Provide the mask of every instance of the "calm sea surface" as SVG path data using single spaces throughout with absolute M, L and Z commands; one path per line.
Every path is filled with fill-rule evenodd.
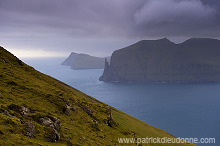
M 69 67 L 59 65 L 65 58 L 45 58 L 31 59 L 23 58 L 22 60 L 36 69 L 44 73 L 54 77 L 82 91 L 91 96 L 131 115 L 146 122 L 151 125 L 162 129 L 172 134 L 177 137 L 186 138 L 216 138 L 216 144 L 198 144 L 201 145 L 213 145 L 220 146 L 220 83 L 188 84 L 167 84 L 157 83 L 153 84 L 115 83 L 106 83 L 98 81 L 98 79 L 101 75 L 103 71 L 102 69 L 97 70 L 73 70 Z

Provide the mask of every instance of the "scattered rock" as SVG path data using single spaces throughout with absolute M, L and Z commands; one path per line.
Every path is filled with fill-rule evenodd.
M 41 116 L 39 119 L 40 124 L 44 125 L 45 126 L 49 127 L 53 130 L 52 131 L 49 141 L 54 142 L 58 141 L 59 139 L 60 141 L 61 136 L 60 134 L 61 124 L 59 119 L 53 116 Z
M 29 116 L 28 115 L 30 111 L 27 107 L 21 106 L 20 110 L 20 114 L 25 116 Z
M 92 119 L 96 121 L 100 121 L 98 118 L 93 115 L 93 111 L 86 105 L 82 105 L 82 108 Z
M 64 110 L 64 113 L 68 115 L 70 115 L 70 111 L 73 110 L 71 111 L 77 112 L 78 110 L 78 108 L 77 107 L 73 107 L 69 104 L 66 104 L 66 106 Z
M 78 112 L 78 108 L 76 107 L 71 107 L 70 109 L 75 112 Z
M 34 137 L 34 135 L 36 132 L 35 126 L 32 122 L 22 121 L 21 123 L 25 126 L 26 134 L 26 136 L 30 137 Z
M 98 121 L 94 120 L 93 119 L 94 123 L 93 125 L 92 123 L 92 127 L 97 131 L 101 131 L 101 129 L 99 127 Z
M 6 63 L 8 63 L 3 59 L 2 58 L 1 62 Z
M 61 129 L 61 123 L 59 119 L 55 117 L 51 116 L 47 116 L 53 121 L 53 126 L 51 126 L 55 128 L 55 131 L 56 129 L 59 133 Z
M 53 131 L 53 133 L 51 135 L 51 139 L 50 140 L 51 142 L 55 142 L 59 140 L 60 140 L 61 136 L 59 132 L 55 129 L 52 127 L 51 127 Z
M 46 126 L 51 128 L 50 132 L 49 130 L 50 135 L 49 137 L 49 141 L 54 142 L 55 142 L 61 139 L 61 135 L 60 132 L 61 128 L 61 124 L 59 119 L 53 116 L 49 116 L 41 115 L 40 116 L 34 119 L 35 118 L 31 119 L 34 120 L 41 124 L 42 125 Z M 29 113 L 34 111 L 24 106 L 19 106 L 14 104 L 10 104 L 12 105 L 8 106 L 9 109 L 14 111 L 18 113 L 24 117 L 28 117 Z M 31 122 L 26 121 L 22 121 L 22 123 L 25 127 L 26 133 L 25 135 L 29 137 L 34 137 L 35 131 L 36 133 L 35 125 Z M 4 110 L 4 112 L 2 114 L 12 117 L 14 117 L 8 112 L 10 111 Z M 74 108 L 70 106 L 68 106 L 69 111 L 70 110 L 73 110 Z
M 66 115 L 70 115 L 71 107 L 70 105 L 66 104 L 66 106 L 64 110 L 64 112 Z
M 8 112 L 10 111 L 4 110 L 5 111 L 1 113 L 10 117 L 14 117 Z
M 46 117 L 50 118 L 53 122 L 57 121 L 61 121 L 59 119 L 53 116 L 47 115 Z
M 87 114 L 91 116 L 93 113 L 93 112 L 87 105 L 83 105 L 82 108 Z
M 40 123 L 41 124 L 47 126 L 49 126 L 53 124 L 53 122 L 50 118 L 46 117 L 43 117 L 39 119 Z
M 112 120 L 114 119 L 108 118 L 107 121 L 107 125 L 110 127 L 114 127 L 112 126 L 116 125 L 114 121 Z
M 104 123 L 108 125 L 110 127 L 112 127 L 117 124 L 115 122 L 113 119 L 111 110 L 113 110 L 109 107 L 107 107 L 108 109 L 108 116 L 109 116 L 105 121 L 104 119 Z
M 33 114 L 34 111 L 24 106 L 19 106 L 14 104 L 10 104 L 12 105 L 8 106 L 9 109 L 14 111 L 27 118 L 30 112 L 32 112 Z
M 110 118 L 113 119 L 112 116 L 112 111 L 111 107 L 108 106 L 107 109 L 108 109 L 108 113 Z

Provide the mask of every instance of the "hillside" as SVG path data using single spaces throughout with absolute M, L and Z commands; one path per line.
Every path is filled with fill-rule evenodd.
M 133 82 L 220 82 L 220 40 L 204 38 L 193 38 L 179 44 L 174 43 L 165 38 L 158 40 L 144 40 L 136 43 L 130 46 L 114 51 L 111 57 L 111 63 L 105 62 L 105 69 L 103 74 L 100 78 L 101 81 L 110 81 Z
M 50 146 L 63 145 L 118 145 L 118 137 L 168 137 L 172 138 L 173 136 L 162 130 L 151 126 L 114 108 L 109 106 L 51 77 L 37 71 L 33 68 L 27 65 L 1 47 L 0 48 L 0 130 L 0 145 L 46 145 Z
M 71 66 L 71 68 L 76 70 L 81 69 L 102 69 L 104 68 L 104 64 L 105 58 L 101 58 L 92 56 L 85 54 L 80 54 L 72 52 L 69 56 L 61 65 L 64 65 Z

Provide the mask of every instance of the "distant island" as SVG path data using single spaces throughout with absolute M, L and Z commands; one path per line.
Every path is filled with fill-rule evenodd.
M 72 52 L 69 56 L 65 61 L 60 64 L 63 65 L 71 66 L 71 68 L 75 70 L 86 69 L 104 69 L 105 58 L 103 58 L 91 56 L 87 54 L 82 54 L 82 53 L 80 54 Z
M 220 82 L 220 40 L 207 38 L 193 38 L 189 39 L 182 43 L 178 44 L 172 42 L 166 38 L 162 39 L 156 40 L 143 40 L 136 43 L 130 46 L 114 51 L 111 57 L 111 62 L 105 61 L 105 68 L 103 74 L 99 80 L 109 82 L 117 81 L 122 82 L 143 82 L 147 83 L 154 82 Z

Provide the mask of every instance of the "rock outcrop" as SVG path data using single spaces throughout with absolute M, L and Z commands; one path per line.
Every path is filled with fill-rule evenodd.
M 92 56 L 85 54 L 80 54 L 72 52 L 69 56 L 61 65 L 64 65 L 71 66 L 71 68 L 75 70 L 84 69 L 103 69 L 104 67 L 105 58 L 101 58 Z
M 193 38 L 179 44 L 174 43 L 165 38 L 158 40 L 144 40 L 132 45 L 122 49 L 114 51 L 112 55 L 110 64 L 106 61 L 104 70 L 103 74 L 100 78 L 101 81 L 137 82 L 220 82 L 220 40 L 203 38 Z
M 31 122 L 25 121 L 20 122 L 25 126 L 26 133 L 24 134 L 27 136 L 32 138 L 33 137 L 34 137 L 35 132 L 36 134 L 36 129 L 34 124 Z
M 50 136 L 49 141 L 54 142 L 58 141 L 59 139 L 60 141 L 61 136 L 60 132 L 61 126 L 60 120 L 58 118 L 51 116 L 44 116 L 42 115 L 39 119 L 39 123 L 48 127 L 50 127 L 52 131 L 51 132 Z

